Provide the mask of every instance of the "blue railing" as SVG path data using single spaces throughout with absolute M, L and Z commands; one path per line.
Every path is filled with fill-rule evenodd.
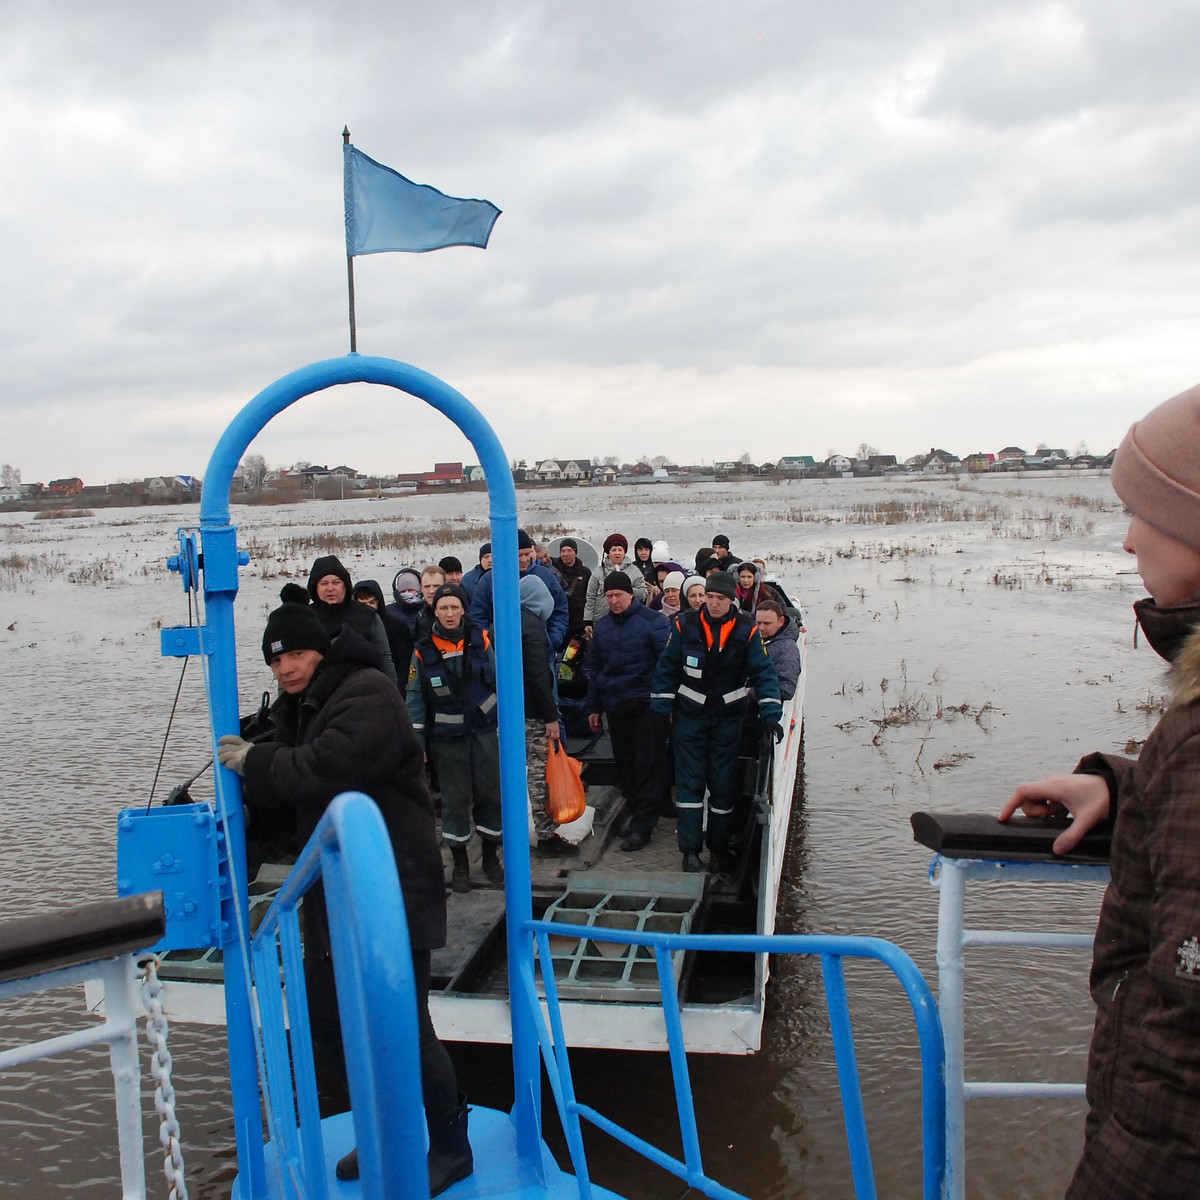
M 585 1120 L 714 1200 L 748 1200 L 705 1174 L 700 1147 L 672 955 L 683 950 L 820 956 L 856 1199 L 875 1200 L 876 1190 L 842 962 L 847 958 L 876 960 L 889 968 L 903 985 L 915 1018 L 921 1057 L 923 1192 L 925 1200 L 942 1200 L 945 1168 L 945 1050 L 938 1008 L 927 984 L 911 958 L 892 943 L 869 937 L 802 935 L 746 935 L 637 933 L 531 920 L 522 928 L 535 939 L 544 988 L 549 1030 L 541 1019 L 531 957 L 526 959 L 520 980 L 521 1000 L 532 1009 L 542 1053 L 579 1184 L 579 1200 L 590 1200 L 592 1192 L 583 1145 L 581 1122 Z M 569 1063 L 549 939 L 570 936 L 652 949 L 657 966 L 683 1150 L 683 1160 L 667 1154 L 576 1098 Z
M 379 851 L 391 843 L 377 805 L 362 793 L 345 793 L 331 803 L 268 912 L 252 942 L 253 971 L 263 1038 L 266 1106 L 275 1166 L 279 1173 L 278 1195 L 327 1200 L 329 1175 L 321 1131 L 297 907 L 303 895 L 320 879 L 324 889 L 364 1194 L 394 1200 L 428 1200 L 429 1192 L 414 983 L 406 918 L 394 858 Z
M 523 1010 L 534 1028 L 565 1133 L 581 1200 L 591 1200 L 593 1191 L 583 1145 L 582 1121 L 590 1123 L 713 1200 L 748 1200 L 705 1173 L 691 1088 L 673 955 L 688 951 L 816 956 L 821 962 L 856 1198 L 872 1200 L 876 1190 L 846 991 L 843 959 L 872 959 L 891 969 L 905 990 L 916 1021 L 922 1067 L 922 1143 L 925 1200 L 941 1200 L 945 1165 L 944 1043 L 936 1002 L 914 962 L 898 947 L 881 939 L 845 936 L 673 934 L 638 933 L 528 920 L 519 929 L 535 945 L 546 999 L 544 1020 L 532 952 L 519 955 L 521 967 L 511 992 L 513 1006 Z M 273 1152 L 267 1171 L 279 1173 L 276 1194 L 310 1200 L 328 1200 L 328 1166 L 321 1130 L 303 966 L 298 903 L 316 881 L 323 882 L 364 1193 L 395 1200 L 428 1200 L 428 1183 L 414 985 L 404 906 L 393 858 L 378 851 L 388 844 L 386 828 L 375 804 L 361 793 L 346 793 L 331 804 L 253 938 L 252 960 L 262 1030 L 266 1107 Z M 550 937 L 577 937 L 651 949 L 657 965 L 683 1151 L 682 1160 L 668 1154 L 576 1098 L 551 957 Z

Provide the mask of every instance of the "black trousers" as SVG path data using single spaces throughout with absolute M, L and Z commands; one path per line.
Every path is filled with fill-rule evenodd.
M 655 827 L 659 816 L 667 774 L 667 723 L 660 715 L 650 711 L 648 700 L 628 702 L 607 713 L 608 726 L 620 787 L 630 805 L 632 814 L 631 831 L 639 835 L 649 835 Z
M 345 1111 L 349 1105 L 349 1093 L 333 964 L 327 945 L 327 937 L 310 937 L 311 918 L 305 925 L 304 969 L 314 1054 L 317 1066 L 322 1115 Z M 429 1013 L 428 998 L 431 981 L 431 952 L 413 950 L 413 961 L 423 1098 L 428 1122 L 435 1125 L 450 1121 L 459 1109 L 459 1093 L 455 1069 L 448 1053 L 438 1038 Z

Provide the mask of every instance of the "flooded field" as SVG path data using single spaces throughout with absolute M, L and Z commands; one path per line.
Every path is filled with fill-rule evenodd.
M 928 853 L 911 841 L 911 811 L 995 812 L 1016 782 L 1071 765 L 1086 751 L 1135 749 L 1157 718 L 1163 691 L 1159 659 L 1133 644 L 1132 602 L 1143 593 L 1120 544 L 1126 522 L 1105 478 L 1059 474 L 1006 478 L 541 490 L 518 495 L 522 522 L 548 537 L 570 532 L 599 544 L 610 531 L 665 540 L 684 564 L 718 531 L 729 535 L 735 555 L 760 555 L 803 605 L 810 644 L 805 750 L 780 930 L 877 934 L 901 944 L 933 980 L 937 892 L 927 882 Z M 186 596 L 164 566 L 179 524 L 195 522 L 198 512 L 135 509 L 50 520 L 0 513 L 0 650 L 7 710 L 0 918 L 113 895 L 116 812 L 148 801 L 182 665 L 158 655 L 159 627 L 188 623 Z M 749 1060 L 705 1059 L 693 1067 L 710 1170 L 730 1186 L 762 1198 L 852 1195 L 819 980 L 808 965 L 781 963 L 763 1052 Z M 317 553 L 340 552 L 353 576 L 389 583 L 397 567 L 454 552 L 469 566 L 487 530 L 486 497 L 471 495 L 233 509 L 242 546 L 252 551 L 239 600 L 240 697 L 248 710 L 271 682 L 258 650 L 262 622 L 287 578 L 303 578 Z M 969 1076 L 1080 1080 L 1091 1020 L 1084 954 L 993 950 L 967 959 Z M 104 1054 L 82 1054 L 0 1079 L 0 1195 L 115 1196 L 118 1177 Z M 915 1040 L 897 988 L 866 968 L 850 978 L 881 1195 L 919 1195 Z M 968 1110 L 968 1194 L 973 1197 L 1059 1196 L 1081 1145 L 1081 1103 L 976 1100 Z M 191 1195 L 226 1197 L 235 1166 L 220 1032 L 182 1027 L 171 1033 Z M 674 1136 L 662 1102 L 670 1083 L 663 1062 L 645 1055 L 601 1053 L 577 1056 L 579 1094 L 603 1109 L 617 1104 L 637 1131 L 669 1144 Z M 970 922 L 1091 931 L 1100 897 L 1097 888 L 1024 885 L 973 897 Z M 185 673 L 154 802 L 201 767 L 210 753 L 198 665 Z M 78 992 L 3 1006 L 7 1041 L 71 1028 L 83 1006 Z M 455 1046 L 456 1063 L 474 1101 L 505 1103 L 506 1050 Z M 676 1200 L 682 1185 L 642 1169 L 631 1186 L 624 1159 L 602 1151 L 596 1176 L 631 1195 Z

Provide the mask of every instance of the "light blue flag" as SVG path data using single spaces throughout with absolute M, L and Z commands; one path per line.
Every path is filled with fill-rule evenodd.
M 393 251 L 425 252 L 458 244 L 486 248 L 493 225 L 502 211 L 487 200 L 453 198 L 430 186 L 414 183 L 392 169 L 376 162 L 348 143 L 344 145 L 344 189 L 347 256 Z

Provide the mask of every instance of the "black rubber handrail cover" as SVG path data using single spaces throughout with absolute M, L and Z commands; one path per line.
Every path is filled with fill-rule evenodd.
M 1111 824 L 1090 831 L 1073 852 L 1067 855 L 1055 855 L 1052 849 L 1053 840 L 1070 824 L 1070 817 L 1015 817 L 1001 824 L 993 813 L 977 814 L 940 814 L 917 812 L 910 816 L 915 841 L 948 858 L 970 858 L 1017 861 L 1053 861 L 1103 863 L 1109 860 L 1111 845 Z
M 4 922 L 0 926 L 0 981 L 30 977 L 66 967 L 114 957 L 120 954 L 146 949 L 160 940 L 165 930 L 165 916 L 163 892 L 153 891 L 115 900 L 88 903 Z

